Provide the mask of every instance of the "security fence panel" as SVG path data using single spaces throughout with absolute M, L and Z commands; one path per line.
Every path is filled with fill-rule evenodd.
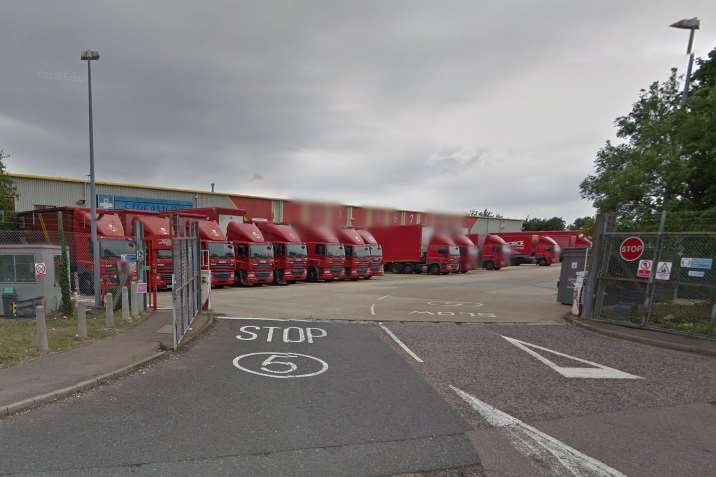
M 620 324 L 698 335 L 712 338 L 716 337 L 716 274 L 713 261 L 716 256 L 716 232 L 676 231 L 666 230 L 662 219 L 660 231 L 606 231 L 601 238 L 603 247 L 593 263 L 597 268 L 597 289 L 594 318 Z
M 173 307 L 173 343 L 175 351 L 180 345 L 182 340 L 193 321 L 201 309 L 201 277 L 200 244 L 197 220 L 180 216 L 173 216 L 171 220 L 172 224 L 172 241 L 174 276 L 172 289 Z

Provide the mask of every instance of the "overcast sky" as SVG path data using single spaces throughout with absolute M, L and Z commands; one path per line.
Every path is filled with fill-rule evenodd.
M 568 220 L 593 212 L 589 203 L 579 198 L 578 184 L 591 170 L 595 151 L 614 134 L 613 119 L 629 110 L 641 87 L 668 76 L 670 66 L 684 67 L 688 32 L 667 28 L 675 20 L 696 15 L 702 19 L 702 30 L 696 34 L 695 51 L 701 57 L 716 45 L 716 1 L 695 1 L 413 1 L 107 1 L 3 0 L 0 4 L 0 56 L 0 147 L 13 155 L 6 163 L 11 172 L 82 177 L 88 173 L 86 65 L 79 59 L 82 48 L 98 49 L 102 58 L 93 64 L 96 170 L 98 180 L 208 189 L 213 181 L 218 191 L 292 198 L 326 199 L 354 204 L 457 212 L 488 208 L 511 217 L 562 215 Z

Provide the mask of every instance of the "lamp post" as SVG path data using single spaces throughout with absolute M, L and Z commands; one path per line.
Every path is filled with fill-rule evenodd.
M 700 20 L 696 17 L 680 20 L 670 25 L 670 27 L 681 29 L 685 29 L 690 31 L 689 39 L 687 49 L 687 54 L 689 56 L 682 101 L 685 101 L 688 95 L 690 80 L 694 58 L 694 55 L 692 50 L 695 31 L 696 30 L 700 29 Z
M 91 230 L 91 240 L 93 252 L 93 282 L 95 307 L 99 308 L 101 305 L 100 270 L 100 266 L 99 247 L 97 235 L 97 217 L 96 204 L 97 200 L 95 178 L 94 163 L 93 124 L 92 101 L 91 62 L 99 59 L 99 52 L 92 50 L 84 50 L 81 54 L 81 60 L 87 62 L 88 82 L 88 104 L 89 126 L 90 178 Z

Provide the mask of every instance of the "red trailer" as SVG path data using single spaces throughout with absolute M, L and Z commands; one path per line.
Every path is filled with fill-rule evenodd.
M 235 269 L 236 273 L 236 282 L 247 287 L 255 284 L 272 283 L 274 279 L 274 246 L 266 240 L 257 226 L 252 223 L 245 223 L 229 222 L 227 226 L 227 237 L 233 243 L 236 253 Z
M 212 287 L 229 285 L 235 284 L 235 254 L 233 244 L 227 240 L 216 221 L 208 220 L 198 219 L 198 227 L 202 253 L 203 257 L 201 265 L 211 271 L 211 283 Z
M 437 232 L 431 227 L 420 225 L 392 225 L 390 226 L 378 226 L 369 228 L 370 232 L 383 247 L 383 256 L 386 269 L 396 273 L 417 273 L 426 272 L 434 274 L 447 274 L 459 267 L 459 249 L 450 237 L 445 234 Z
M 477 265 L 488 270 L 498 270 L 509 265 L 510 261 L 510 246 L 499 236 L 492 234 L 485 234 L 481 235 L 475 234 L 467 234 L 467 237 L 471 239 L 478 247 Z
M 363 239 L 365 243 L 369 245 L 371 253 L 371 274 L 365 277 L 369 279 L 373 276 L 384 274 L 383 265 L 383 251 L 382 247 L 368 230 L 364 229 L 356 229 Z
M 336 234 L 339 240 L 343 244 L 345 251 L 345 279 L 356 280 L 360 278 L 368 278 L 371 274 L 371 252 L 370 247 L 366 244 L 361 235 L 356 229 L 350 228 L 336 228 Z
M 532 233 L 551 238 L 559 245 L 561 249 L 568 248 L 590 248 L 592 244 L 591 240 L 580 231 L 533 231 Z
M 91 221 L 89 209 L 74 207 L 58 207 L 17 213 L 19 228 L 26 230 L 32 230 L 43 234 L 45 242 L 58 245 L 61 243 L 59 231 L 58 213 L 62 213 L 62 222 L 69 254 L 71 273 L 78 273 L 80 292 L 86 294 L 94 294 L 93 275 L 93 250 L 91 240 Z M 124 226 L 116 213 L 97 210 L 97 232 L 100 261 L 100 285 L 102 294 L 119 285 L 119 275 L 123 255 L 137 254 L 134 241 L 125 237 Z
M 304 224 L 296 224 L 295 226 L 308 248 L 308 266 L 307 277 L 308 281 L 331 280 L 342 280 L 345 276 L 345 251 L 344 247 L 331 229 L 326 226 L 315 226 Z
M 308 254 L 306 244 L 302 242 L 297 232 L 291 225 L 283 224 L 276 224 L 266 221 L 255 221 L 255 225 L 259 228 L 265 239 L 273 244 L 274 252 L 274 281 L 281 284 L 305 280 L 307 275 Z
M 511 246 L 511 264 L 518 266 L 523 263 L 534 263 L 541 266 L 547 266 L 559 262 L 560 246 L 552 239 L 529 231 L 527 232 L 497 233 Z
M 474 242 L 467 236 L 463 234 L 453 234 L 452 239 L 459 248 L 460 254 L 460 263 L 459 270 L 461 273 L 465 273 L 475 268 L 476 267 L 478 252 L 478 248 Z

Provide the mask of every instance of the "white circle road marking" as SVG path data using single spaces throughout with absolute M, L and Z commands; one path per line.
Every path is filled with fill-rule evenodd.
M 459 307 L 463 306 L 470 307 L 481 307 L 485 305 L 478 302 L 474 302 L 446 301 L 432 300 L 425 303 L 429 304 L 427 305 L 436 306 Z
M 328 364 L 324 361 L 313 356 L 297 353 L 269 352 L 257 352 L 243 355 L 234 358 L 233 365 L 240 370 L 257 375 L 275 378 L 297 378 L 314 376 L 325 372 L 328 368 Z M 312 373 L 300 374 L 287 374 L 295 371 L 299 368 L 296 364 L 289 361 L 281 361 L 273 360 L 273 356 L 281 358 L 288 358 L 303 357 L 320 363 L 321 369 Z M 260 369 L 266 372 L 257 371 L 243 367 L 239 362 L 245 358 L 259 355 L 269 355 L 268 359 L 264 360 Z M 288 366 L 288 370 L 270 370 L 267 366 L 273 365 L 283 365 Z

